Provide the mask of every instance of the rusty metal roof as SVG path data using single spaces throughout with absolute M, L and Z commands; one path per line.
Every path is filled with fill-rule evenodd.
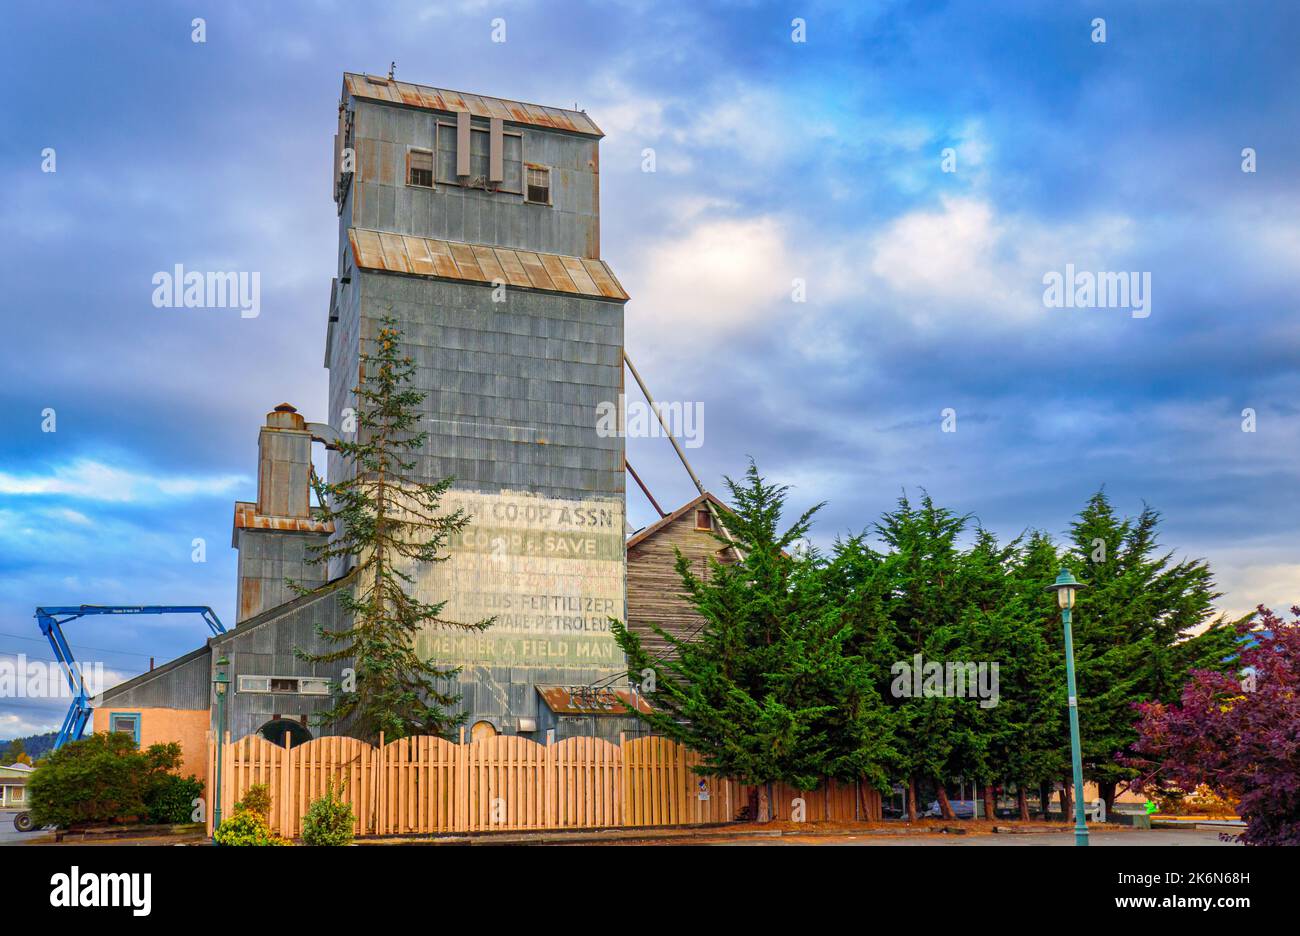
M 625 688 L 577 686 L 570 687 L 556 686 L 535 686 L 536 690 L 548 707 L 556 714 L 589 715 L 631 715 L 634 708 L 647 714 L 653 710 L 643 697 Z
M 621 301 L 629 298 L 607 264 L 601 260 L 540 253 L 519 249 L 471 244 L 351 227 L 349 235 L 354 261 L 359 268 L 458 280 L 485 284 L 498 280 L 519 288 L 544 290 Z
M 302 518 L 271 516 L 258 514 L 255 503 L 245 502 L 235 502 L 234 528 L 273 530 L 289 532 L 333 533 L 334 527 L 332 521 L 316 518 Z
M 467 111 L 474 116 L 485 118 L 497 117 L 506 121 L 600 137 L 604 135 L 597 125 L 583 112 L 454 91 L 362 74 L 345 73 L 343 87 L 344 95 L 451 113 Z

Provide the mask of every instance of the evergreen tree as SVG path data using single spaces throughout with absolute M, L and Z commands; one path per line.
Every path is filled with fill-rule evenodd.
M 30 763 L 30 759 L 26 760 L 20 760 L 27 757 L 23 738 L 17 738 L 9 742 L 3 754 L 0 754 L 0 765 L 11 765 L 17 763 Z
M 891 668 L 897 659 L 886 609 L 892 586 L 885 557 L 867 545 L 865 533 L 835 542 L 830 561 L 821 572 L 823 600 L 848 629 L 842 651 L 850 658 L 855 671 L 854 685 L 861 698 L 869 700 L 869 717 L 861 720 L 858 730 L 870 733 L 861 743 L 866 760 L 859 776 L 881 791 L 889 789 L 891 779 L 903 773 L 904 760 L 895 735 L 896 721 L 895 709 L 888 700 L 892 679 Z
M 914 508 L 904 493 L 896 510 L 886 513 L 875 526 L 876 533 L 891 549 L 884 562 L 890 585 L 884 604 L 885 614 L 875 648 L 885 659 L 911 666 L 918 654 L 925 663 L 946 661 L 960 639 L 956 621 L 962 610 L 960 566 L 961 559 L 956 541 L 968 523 L 968 518 L 936 506 L 928 494 L 923 494 L 920 505 Z M 917 784 L 924 779 L 936 784 L 940 807 L 945 818 L 953 818 L 946 788 L 955 748 L 963 741 L 967 729 L 958 721 L 955 700 L 945 697 L 917 698 L 889 693 L 902 773 L 908 783 L 908 818 L 917 818 Z
M 411 478 L 415 463 L 410 455 L 424 447 L 428 433 L 418 430 L 424 393 L 408 386 L 416 369 L 412 360 L 398 352 L 402 336 L 394 319 L 387 317 L 360 357 L 362 380 L 354 390 L 358 402 L 356 439 L 338 443 L 338 453 L 351 467 L 348 478 L 318 487 L 324 517 L 334 522 L 336 533 L 329 543 L 314 550 L 313 563 L 347 557 L 352 563 L 351 588 L 339 590 L 339 602 L 351 625 L 341 631 L 317 627 L 317 635 L 333 649 L 318 654 L 297 648 L 298 657 L 309 662 L 351 661 L 356 683 L 336 685 L 331 707 L 317 717 L 324 724 L 346 721 L 353 734 L 373 740 L 383 731 L 386 741 L 420 733 L 448 737 L 465 715 L 453 710 L 461 698 L 446 686 L 460 671 L 420 659 L 415 650 L 416 635 L 429 626 L 481 631 L 492 623 L 491 619 L 469 624 L 442 619 L 445 601 L 429 603 L 414 595 L 414 573 L 422 564 L 446 561 L 443 551 L 450 537 L 465 528 L 470 519 L 462 510 L 440 514 L 440 501 L 451 486 L 452 478 L 429 484 Z
M 1007 752 L 1007 775 L 1016 781 L 1021 819 L 1028 819 L 1027 789 L 1051 784 L 1069 767 L 1068 752 L 1061 739 L 1068 745 L 1066 682 L 1062 627 L 1055 595 L 1046 588 L 1059 571 L 1060 561 L 1055 545 L 1045 533 L 1033 531 L 1010 568 L 1011 583 L 1007 610 L 1017 629 L 1017 652 L 1006 683 L 1010 689 L 1003 695 L 1016 710 L 1013 718 L 1022 727 Z M 1039 803 L 1045 813 L 1046 802 Z
M 1235 627 L 1221 616 L 1211 622 L 1212 604 L 1219 596 L 1205 560 L 1173 561 L 1173 552 L 1160 552 L 1157 534 L 1161 514 L 1146 505 L 1136 518 L 1119 518 L 1102 489 L 1092 496 L 1071 526 L 1071 546 L 1065 562 L 1088 587 L 1079 591 L 1073 620 L 1083 756 L 1086 777 L 1096 782 L 1108 809 L 1112 806 L 1118 782 L 1135 777 L 1136 771 L 1116 759 L 1135 740 L 1136 704 L 1149 701 L 1172 702 L 1193 669 L 1223 670 L 1235 649 Z M 1188 633 L 1199 626 L 1206 629 L 1192 637 Z
M 676 653 L 675 659 L 652 659 L 622 622 L 612 621 L 613 631 L 627 657 L 631 673 L 654 672 L 654 691 L 646 692 L 653 711 L 643 716 L 651 728 L 699 752 L 704 759 L 701 773 L 725 776 L 764 788 L 780 780 L 803 790 L 814 789 L 825 775 L 883 783 L 888 740 L 880 698 L 857 659 L 845 650 L 853 629 L 825 600 L 825 563 L 814 553 L 791 553 L 806 534 L 817 506 L 805 512 L 783 533 L 780 528 L 787 488 L 765 483 L 751 462 L 743 485 L 726 479 L 734 508 L 722 510 L 722 522 L 740 552 L 737 563 L 710 562 L 708 578 L 699 578 L 679 552 L 677 565 L 688 599 L 704 621 L 699 632 L 684 640 L 655 627 Z M 768 797 L 761 797 L 759 819 L 768 819 Z
M 995 692 L 986 698 L 969 691 L 967 697 L 954 700 L 956 719 L 953 756 L 947 776 L 975 780 L 983 792 L 985 815 L 994 817 L 994 785 L 1006 778 L 1010 755 L 1024 729 L 1024 700 L 1019 690 L 1021 656 L 1026 650 L 1023 632 L 1011 610 L 1012 582 L 1008 568 L 1019 546 L 1018 539 L 1002 547 L 992 533 L 980 527 L 974 545 L 961 556 L 957 645 L 950 650 L 950 659 L 976 666 L 976 679 L 982 666 L 985 680 L 978 688 Z

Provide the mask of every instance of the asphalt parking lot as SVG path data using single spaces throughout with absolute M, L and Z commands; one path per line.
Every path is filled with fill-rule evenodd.
M 840 836 L 790 835 L 768 838 L 750 836 L 713 840 L 700 844 L 719 845 L 797 846 L 809 845 L 911 847 L 924 846 L 977 847 L 993 846 L 1030 847 L 1052 846 L 1059 847 L 1074 847 L 1074 837 L 1071 833 L 1050 832 L 1044 833 L 977 835 L 919 835 L 897 836 L 844 835 Z M 1090 847 L 1184 846 L 1189 847 L 1240 847 L 1238 843 L 1222 841 L 1217 831 L 1203 831 L 1192 829 L 1157 829 L 1153 830 L 1092 831 L 1089 838 Z
M 14 810 L 0 810 L 0 846 L 14 844 L 18 844 L 41 835 L 40 830 L 35 830 L 25 833 L 21 833 L 16 830 L 13 823 L 18 811 Z

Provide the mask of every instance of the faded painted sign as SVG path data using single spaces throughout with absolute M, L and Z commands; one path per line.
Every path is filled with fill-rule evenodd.
M 609 628 L 609 619 L 624 617 L 624 516 L 620 500 L 568 501 L 512 492 L 496 494 L 451 490 L 442 501 L 443 512 L 461 508 L 472 520 L 448 545 L 448 561 L 426 565 L 417 576 L 417 593 L 424 602 L 447 602 L 441 617 L 447 620 L 468 623 L 495 616 L 494 626 L 479 633 L 442 627 L 428 628 L 416 644 L 420 656 L 447 663 L 608 669 L 624 667 L 624 659 Z

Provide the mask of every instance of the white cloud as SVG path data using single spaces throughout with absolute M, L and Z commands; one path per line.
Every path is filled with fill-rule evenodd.
M 1006 284 L 998 275 L 996 252 L 1004 235 L 1004 228 L 990 204 L 981 200 L 944 197 L 941 209 L 914 211 L 898 218 L 871 241 L 869 271 L 895 292 L 933 298 L 1005 298 Z
M 918 209 L 898 217 L 866 243 L 866 267 L 886 293 L 863 281 L 852 253 L 841 251 L 838 258 L 840 292 L 848 299 L 847 285 L 852 282 L 876 295 L 892 294 L 891 308 L 921 326 L 968 320 L 973 310 L 981 313 L 983 324 L 1020 324 L 1044 319 L 1042 278 L 1048 271 L 1062 271 L 1068 262 L 1081 270 L 1131 270 L 1128 253 L 1134 241 L 1133 221 L 1124 216 L 1092 216 L 1067 223 L 1049 223 L 1021 215 L 1003 215 L 985 198 L 944 196 L 937 207 Z
M 250 481 L 243 475 L 198 476 L 170 475 L 155 475 L 110 465 L 90 459 L 79 459 L 44 474 L 17 474 L 0 471 L 0 494 L 20 496 L 65 496 L 90 500 L 114 502 L 131 502 L 222 495 Z M 70 520 L 81 523 L 74 516 L 66 516 Z
M 836 131 L 832 125 L 815 123 L 804 116 L 781 117 L 790 113 L 787 99 L 772 89 L 744 86 L 716 92 L 710 102 L 692 109 L 696 119 L 681 134 L 684 139 L 699 145 L 738 152 L 756 165 L 769 167 L 784 160 L 794 151 L 808 148 L 814 139 L 831 135 Z
M 1300 562 L 1277 562 L 1279 554 L 1287 552 L 1287 538 L 1264 537 L 1256 541 L 1241 545 L 1226 545 L 1204 546 L 1200 554 L 1205 554 L 1210 561 L 1217 585 L 1224 595 L 1218 602 L 1219 608 L 1233 618 L 1253 611 L 1261 603 L 1284 617 L 1292 605 L 1300 604 Z
M 839 133 L 833 122 L 803 110 L 778 88 L 724 82 L 683 95 L 649 96 L 639 91 L 639 86 L 607 72 L 594 85 L 589 109 L 607 135 L 602 144 L 602 161 L 607 165 L 640 160 L 643 146 L 656 148 L 656 171 L 679 175 L 691 172 L 696 165 L 714 165 L 706 151 L 726 153 L 725 165 L 734 172 L 757 178 L 769 177 L 792 158 L 802 158 Z
M 8 668 L 21 680 L 23 695 L 0 700 L 0 738 L 5 740 L 48 732 L 58 728 L 66 715 L 72 696 L 61 667 L 51 661 L 49 648 L 32 641 L 29 646 L 14 650 L 0 650 L 0 665 Z M 80 651 L 74 643 L 74 651 L 88 681 L 88 687 L 102 692 L 133 677 L 136 673 L 104 664 L 95 651 Z M 27 692 L 41 692 L 39 696 L 27 696 Z
M 649 249 L 642 264 L 628 279 L 635 306 L 631 315 L 642 319 L 656 329 L 667 327 L 689 328 L 694 334 L 726 331 L 755 322 L 765 308 L 789 299 L 791 278 L 797 274 L 781 223 L 770 216 L 742 219 L 703 218 L 677 238 L 664 240 Z
M 25 710 L 22 714 L 15 711 L 0 711 L 0 739 L 9 740 L 15 738 L 45 733 L 58 728 L 65 713 L 52 704 L 44 703 Z
M 938 205 L 905 213 L 874 233 L 857 232 L 830 238 L 768 214 L 742 218 L 729 215 L 735 206 L 719 199 L 703 196 L 683 199 L 672 211 L 679 224 L 678 236 L 661 238 L 629 267 L 625 280 L 633 297 L 628 324 L 635 340 L 640 323 L 653 330 L 654 346 L 672 346 L 672 330 L 704 342 L 783 316 L 814 358 L 836 360 L 841 354 L 826 345 L 843 323 L 845 306 L 857 316 L 871 312 L 877 319 L 916 329 L 970 321 L 972 312 L 979 312 L 982 323 L 1016 325 L 1044 319 L 1042 276 L 1071 262 L 1079 269 L 1123 269 L 1115 264 L 1132 240 L 1132 224 L 1124 217 L 1091 218 L 1069 225 L 1050 225 L 1022 216 L 1000 216 L 989 200 L 944 196 Z M 790 297 L 795 277 L 806 280 L 806 303 L 796 305 Z

